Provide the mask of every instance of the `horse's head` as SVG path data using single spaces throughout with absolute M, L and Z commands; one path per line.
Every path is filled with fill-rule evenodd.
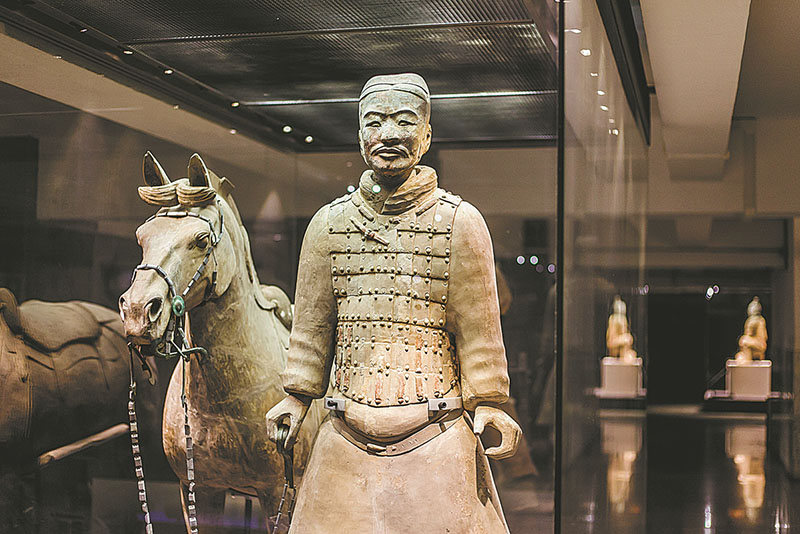
M 161 206 L 158 212 L 137 229 L 136 236 L 143 253 L 142 263 L 136 267 L 130 288 L 119 298 L 119 308 L 128 339 L 149 353 L 166 340 L 166 334 L 175 324 L 174 319 L 193 308 L 223 295 L 236 275 L 251 267 L 248 260 L 246 239 L 236 207 L 229 194 L 233 186 L 227 179 L 218 177 L 208 169 L 198 154 L 193 155 L 189 161 L 187 178 L 171 182 L 157 160 L 148 152 L 144 156 L 143 171 L 146 186 L 138 188 L 140 197 L 150 204 Z

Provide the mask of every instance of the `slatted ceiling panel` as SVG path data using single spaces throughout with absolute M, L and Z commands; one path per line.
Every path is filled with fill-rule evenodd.
M 438 100 L 433 103 L 434 141 L 517 141 L 556 138 L 556 68 L 541 33 L 529 19 L 524 0 L 101 0 L 31 0 L 25 10 L 60 11 L 69 24 L 80 23 L 109 36 L 116 44 L 136 51 L 131 60 L 156 61 L 144 75 L 176 86 L 185 78 L 162 76 L 162 64 L 225 95 L 214 100 L 201 90 L 197 97 L 208 100 L 215 111 L 223 106 L 232 126 L 236 126 L 229 100 L 245 102 L 356 98 L 364 81 L 376 74 L 411 71 L 424 75 L 434 95 L 459 93 L 544 92 L 544 96 L 525 96 Z M 329 104 L 266 106 L 243 105 L 237 111 L 264 117 L 264 124 L 290 124 L 296 129 L 290 136 L 269 137 L 271 143 L 287 141 L 287 147 L 316 150 L 356 146 L 357 114 L 355 104 Z M 310 133 L 316 141 L 308 146 L 301 140 Z
M 44 2 L 123 42 L 142 40 L 181 38 L 230 34 L 287 32 L 413 25 L 509 21 L 530 19 L 522 0 L 391 0 L 171 0 L 45 0 Z
M 357 150 L 358 115 L 356 103 L 335 103 L 333 104 L 312 104 L 277 106 L 271 107 L 264 111 L 271 117 L 276 118 L 285 124 L 291 125 L 295 129 L 295 133 L 300 139 L 310 133 L 316 141 L 308 148 L 315 149 L 348 147 L 353 150 Z
M 556 116 L 553 112 L 557 104 L 555 93 L 549 95 L 512 97 L 478 98 L 450 100 L 435 100 L 432 104 L 432 116 L 431 120 L 434 141 L 448 141 L 463 142 L 470 139 L 486 141 L 543 140 L 552 139 L 556 126 Z
M 541 36 L 529 24 L 505 27 L 452 28 L 371 32 L 367 33 L 335 33 L 235 39 L 169 42 L 134 45 L 133 49 L 158 59 L 171 67 L 242 101 L 335 98 L 356 97 L 363 83 L 375 73 L 414 71 L 424 75 L 433 93 L 546 90 L 555 86 L 554 73 Z

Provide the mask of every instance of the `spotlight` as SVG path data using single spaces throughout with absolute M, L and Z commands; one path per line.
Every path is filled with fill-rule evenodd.
M 580 54 L 584 56 L 585 57 L 587 57 L 591 55 L 591 50 L 587 48 L 585 48 L 580 50 Z
M 162 72 L 166 75 L 172 75 L 174 73 L 173 69 L 168 69 L 170 68 L 166 69 Z
M 285 125 L 282 130 L 284 133 L 288 134 L 292 132 L 293 130 L 293 128 L 289 125 Z
M 309 144 L 313 142 L 314 140 L 314 139 L 311 135 L 305 137 L 304 141 Z
M 240 106 L 240 103 L 237 101 L 231 102 L 231 107 L 236 108 Z

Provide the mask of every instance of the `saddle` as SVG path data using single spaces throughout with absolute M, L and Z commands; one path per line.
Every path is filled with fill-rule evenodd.
M 56 352 L 66 345 L 78 341 L 93 341 L 101 335 L 101 323 L 110 322 L 109 312 L 101 307 L 77 302 L 46 302 L 38 300 L 28 300 L 19 306 L 14 295 L 7 288 L 0 288 L 0 312 L 13 333 L 21 336 L 29 343 L 48 353 Z M 96 314 L 102 315 L 96 318 Z

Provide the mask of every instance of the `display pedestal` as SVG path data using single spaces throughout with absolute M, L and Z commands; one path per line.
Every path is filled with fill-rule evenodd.
M 610 357 L 603 357 L 601 364 L 601 387 L 594 390 L 596 396 L 604 403 L 606 408 L 616 407 L 621 408 L 639 408 L 644 401 L 646 392 L 642 387 L 642 358 L 637 358 L 632 361 L 624 361 L 618 358 Z
M 772 362 L 768 360 L 763 360 L 740 362 L 734 359 L 729 359 L 726 363 L 726 389 L 734 400 L 764 401 L 771 395 L 771 368 Z
M 726 390 L 707 390 L 704 397 L 704 409 L 715 411 L 733 411 L 766 412 L 768 407 L 768 401 L 772 399 L 780 399 L 782 395 L 778 392 L 771 392 L 771 370 L 772 362 L 768 360 L 761 360 L 742 362 L 730 358 L 726 363 Z
M 644 395 L 642 388 L 642 362 L 641 358 L 637 358 L 630 362 L 623 361 L 617 358 L 607 357 L 602 359 L 601 372 L 601 387 L 598 391 L 598 396 L 603 396 L 613 398 L 632 398 Z

